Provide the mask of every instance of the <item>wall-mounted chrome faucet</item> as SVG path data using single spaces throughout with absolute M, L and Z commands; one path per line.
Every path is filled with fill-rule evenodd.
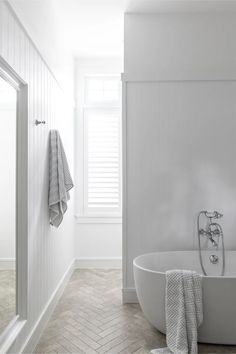
M 224 273 L 225 261 L 224 246 L 223 231 L 221 225 L 213 220 L 214 219 L 220 219 L 224 215 L 216 211 L 205 211 L 203 210 L 198 213 L 197 223 L 198 233 L 198 237 L 199 253 L 201 266 L 204 274 L 207 275 L 204 268 L 202 258 L 201 241 L 202 237 L 206 237 L 211 243 L 215 250 L 219 250 L 218 249 L 220 242 L 222 246 L 222 256 L 223 260 L 222 267 L 222 276 Z M 200 228 L 200 219 L 201 215 L 203 215 L 207 218 L 208 222 L 204 228 Z M 211 263 L 216 264 L 218 261 L 219 257 L 215 255 L 211 255 L 209 259 Z
M 207 227 L 207 229 L 201 229 L 199 230 L 199 234 L 202 236 L 206 236 L 210 242 L 211 242 L 214 247 L 217 247 L 218 245 L 218 241 L 215 240 L 216 236 L 218 238 L 222 233 L 222 231 L 221 226 L 217 223 L 210 223 Z
M 213 237 L 214 237 L 215 233 L 214 233 L 211 231 L 207 231 L 203 229 L 200 229 L 199 232 L 201 236 L 206 236 L 210 242 L 211 242 L 214 247 L 217 247 L 218 245 L 217 241 L 215 241 Z
M 222 234 L 222 230 L 221 226 L 217 223 L 212 221 L 214 219 L 218 219 L 224 216 L 220 213 L 216 211 L 202 211 L 199 213 L 199 217 L 202 213 L 203 214 L 209 219 L 209 222 L 205 229 L 202 228 L 198 230 L 199 235 L 207 237 L 214 247 L 216 247 L 218 246 L 218 242 L 214 239 L 217 237 L 218 239 Z

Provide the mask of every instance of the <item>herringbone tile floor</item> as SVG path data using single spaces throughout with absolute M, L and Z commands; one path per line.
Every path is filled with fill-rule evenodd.
M 0 270 L 0 335 L 6 327 L 14 317 L 16 309 L 15 308 L 16 289 L 15 276 L 15 271 L 13 270 Z
M 147 354 L 151 349 L 165 346 L 165 336 L 160 333 L 147 322 L 137 304 L 122 305 L 121 300 L 121 272 L 118 270 L 76 270 L 73 274 L 71 279 L 59 303 L 56 308 L 52 317 L 35 351 L 35 354 L 53 354 L 57 353 L 62 354 L 66 353 L 83 354 L 115 354 L 119 353 L 126 354 Z M 236 347 L 228 347 L 209 345 L 199 345 L 199 353 L 236 353 Z

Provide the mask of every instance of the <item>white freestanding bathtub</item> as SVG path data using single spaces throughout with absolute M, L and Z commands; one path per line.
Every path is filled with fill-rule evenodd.
M 208 268 L 206 272 L 212 275 L 203 277 L 203 305 L 204 317 L 202 325 L 199 328 L 199 334 L 198 338 L 199 342 L 221 344 L 227 344 L 236 345 L 236 251 L 225 251 L 225 257 L 226 263 L 224 276 L 214 276 L 214 274 L 220 274 L 220 268 L 221 264 L 214 265 L 209 262 L 209 255 L 215 252 L 203 251 L 203 257 Z M 139 302 L 144 314 L 151 324 L 161 332 L 165 333 L 166 329 L 165 320 L 165 271 L 172 269 L 185 269 L 194 270 L 202 274 L 198 256 L 198 251 L 179 251 L 175 252 L 159 252 L 141 255 L 134 259 L 134 275 L 137 294 Z

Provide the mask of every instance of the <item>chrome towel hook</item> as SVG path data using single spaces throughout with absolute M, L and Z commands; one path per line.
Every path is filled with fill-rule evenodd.
M 36 119 L 35 122 L 36 127 L 37 126 L 41 124 L 46 124 L 46 121 L 42 120 L 44 121 L 40 121 Z

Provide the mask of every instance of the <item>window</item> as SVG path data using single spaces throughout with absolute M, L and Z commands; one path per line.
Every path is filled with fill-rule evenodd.
M 83 196 L 84 194 L 83 213 L 84 216 L 120 216 L 121 212 L 121 96 L 121 90 L 120 77 L 112 76 L 85 76 L 84 83 L 83 116 L 84 146 L 83 167 L 84 171 Z

